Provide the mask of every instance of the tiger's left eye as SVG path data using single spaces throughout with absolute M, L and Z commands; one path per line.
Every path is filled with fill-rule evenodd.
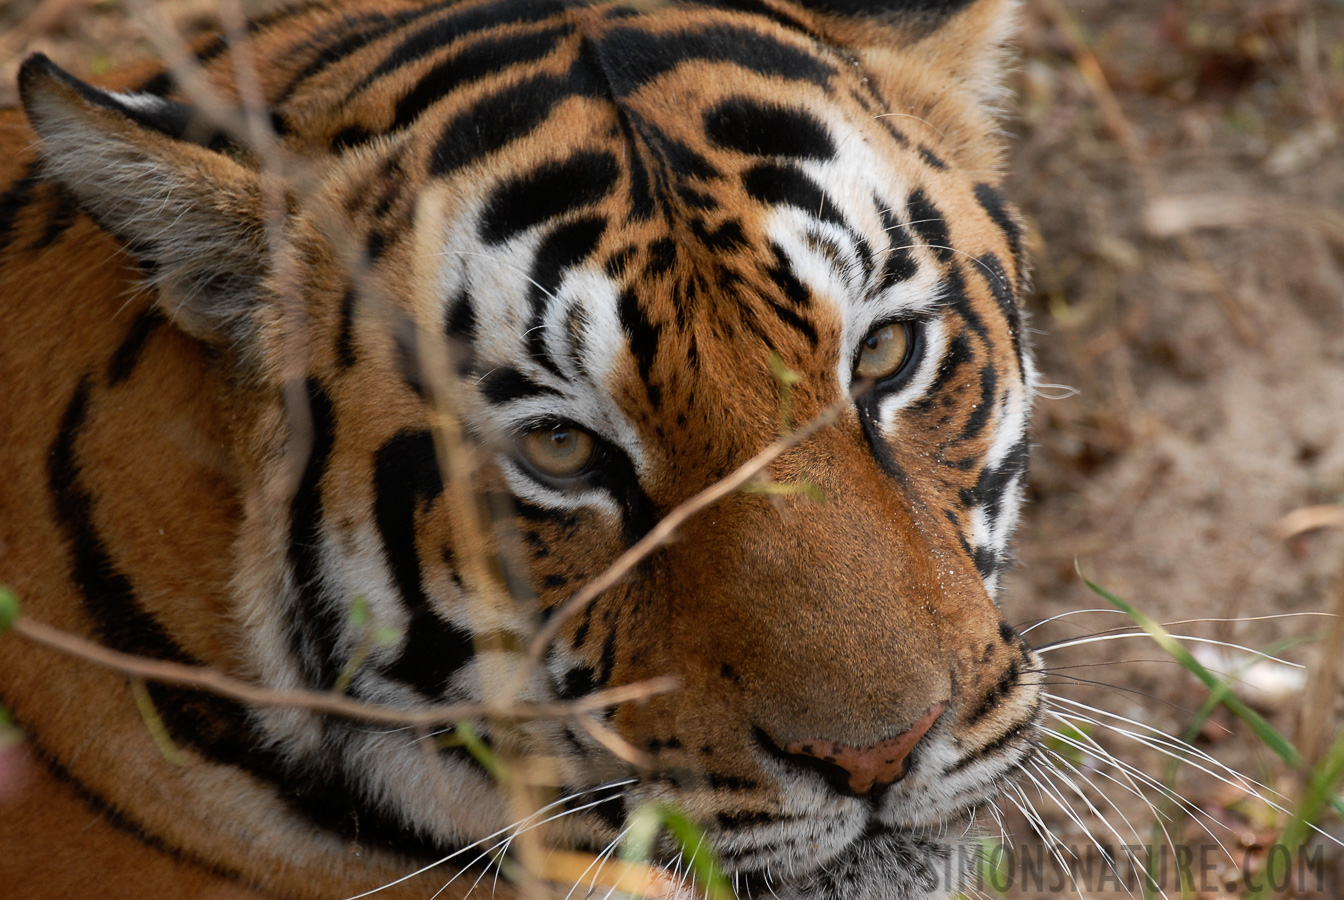
M 855 368 L 855 379 L 878 381 L 898 371 L 908 359 L 911 344 L 908 325 L 901 323 L 891 323 L 875 329 L 862 342 Z
M 596 451 L 596 442 L 592 436 L 581 429 L 567 425 L 560 425 L 548 428 L 541 428 L 525 433 L 518 438 L 517 446 L 527 462 L 544 475 L 557 479 L 571 478 L 580 474 L 592 460 Z

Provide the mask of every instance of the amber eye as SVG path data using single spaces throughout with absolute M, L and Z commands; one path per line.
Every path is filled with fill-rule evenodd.
M 571 478 L 582 472 L 592 459 L 596 450 L 596 442 L 590 434 L 573 426 L 558 425 L 552 427 L 535 429 L 520 436 L 517 442 L 519 450 L 531 466 L 544 475 L 556 478 Z
M 891 323 L 875 329 L 862 342 L 855 369 L 855 379 L 877 381 L 897 372 L 908 358 L 910 342 L 908 326 L 901 323 Z

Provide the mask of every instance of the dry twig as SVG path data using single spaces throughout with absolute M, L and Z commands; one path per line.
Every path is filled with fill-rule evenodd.
M 642 702 L 653 696 L 675 690 L 679 683 L 672 677 L 660 677 L 604 690 L 574 701 L 562 703 L 513 702 L 503 707 L 486 703 L 460 703 L 401 709 L 364 703 L 336 693 L 299 690 L 274 690 L 226 675 L 212 668 L 185 665 L 120 652 L 22 615 L 14 621 L 11 631 L 24 639 L 130 677 L 205 691 L 254 707 L 268 708 L 279 707 L 297 708 L 350 719 L 395 726 L 418 725 L 440 725 L 487 716 L 514 719 L 581 720 L 599 710 L 630 702 Z

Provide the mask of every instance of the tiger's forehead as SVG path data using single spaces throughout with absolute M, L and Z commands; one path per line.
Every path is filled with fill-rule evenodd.
M 931 314 L 945 296 L 950 253 L 983 254 L 997 235 L 951 235 L 947 222 L 985 221 L 964 175 L 948 168 L 939 134 L 879 95 L 856 62 L 794 27 L 733 26 L 733 17 L 677 6 L 639 15 L 609 7 L 583 7 L 548 13 L 542 3 L 522 20 L 434 47 L 414 34 L 385 58 L 386 80 L 351 92 L 332 142 L 354 147 L 358 164 L 380 161 L 369 181 L 353 180 L 353 201 L 392 221 L 370 229 L 370 256 L 382 234 L 402 234 L 403 253 L 434 254 L 431 291 L 445 327 L 473 350 L 470 377 L 479 388 L 480 430 L 504 435 L 546 420 L 572 420 L 639 454 L 659 443 L 648 432 L 668 421 L 736 420 L 745 446 L 778 429 L 779 382 L 774 360 L 803 377 L 795 400 L 815 410 L 844 394 L 858 341 L 878 322 Z M 432 222 L 417 214 L 431 192 L 440 206 Z M 411 193 L 398 171 L 432 187 Z M 359 144 L 382 136 L 375 153 L 359 156 Z
M 847 388 L 852 348 L 877 321 L 929 313 L 940 296 L 936 220 L 919 188 L 929 164 L 880 129 L 822 112 L 799 99 L 762 101 L 726 85 L 674 117 L 660 116 L 658 126 L 627 110 L 590 102 L 591 113 L 540 126 L 536 138 L 501 155 L 509 176 L 473 178 L 472 191 L 461 190 L 430 244 L 440 247 L 435 290 L 451 328 L 469 326 L 481 391 L 511 428 L 537 415 L 569 418 L 610 434 L 630 430 L 629 418 L 672 404 L 675 414 L 771 420 L 779 401 L 772 357 L 802 375 L 818 402 L 831 402 Z

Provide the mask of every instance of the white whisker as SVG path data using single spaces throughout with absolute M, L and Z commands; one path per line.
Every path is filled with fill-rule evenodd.
M 1091 635 L 1083 638 L 1069 639 L 1035 648 L 1037 652 L 1043 654 L 1090 644 L 1132 638 L 1152 638 L 1146 631 L 1139 631 Z M 1254 656 L 1257 660 L 1269 660 L 1297 669 L 1305 669 L 1305 666 L 1231 642 L 1189 635 L 1170 635 L 1177 640 L 1238 650 Z

